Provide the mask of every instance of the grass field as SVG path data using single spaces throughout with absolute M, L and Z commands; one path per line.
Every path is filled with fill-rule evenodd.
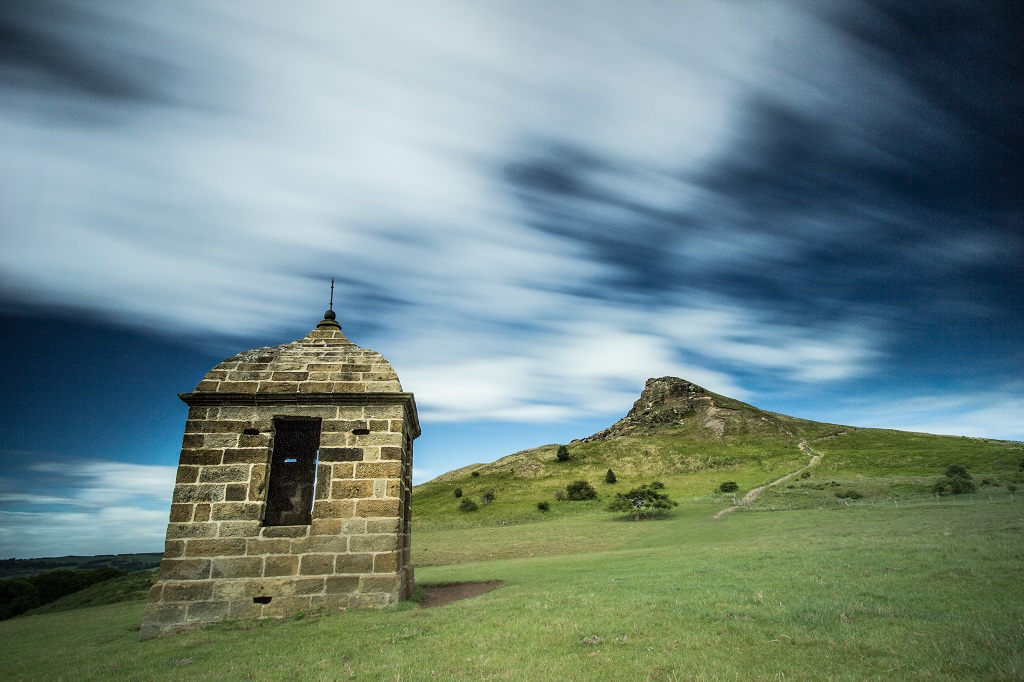
M 504 586 L 483 596 L 428 610 L 410 602 L 389 610 L 309 614 L 286 621 L 227 624 L 170 638 L 138 642 L 142 603 L 134 602 L 23 617 L 0 623 L 4 679 L 13 680 L 544 680 L 1024 680 L 1024 502 L 893 507 L 871 506 L 774 512 L 744 511 L 712 522 L 713 505 L 685 501 L 670 517 L 643 523 L 628 522 L 593 508 L 579 508 L 574 514 L 512 525 L 422 528 L 413 535 L 419 583 L 503 579 Z

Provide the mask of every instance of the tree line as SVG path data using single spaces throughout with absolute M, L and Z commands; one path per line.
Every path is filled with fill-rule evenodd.
M 12 578 L 0 580 L 0 620 L 8 619 L 71 594 L 91 585 L 124 575 L 122 571 L 108 567 L 88 570 L 74 570 L 60 569 L 22 578 Z

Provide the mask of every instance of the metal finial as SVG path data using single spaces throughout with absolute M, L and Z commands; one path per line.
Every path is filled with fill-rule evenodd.
M 335 282 L 332 276 L 331 283 L 331 290 L 329 308 L 324 314 L 324 322 L 331 322 L 331 326 L 337 326 L 336 319 L 336 314 L 333 310 L 333 302 L 334 286 Z

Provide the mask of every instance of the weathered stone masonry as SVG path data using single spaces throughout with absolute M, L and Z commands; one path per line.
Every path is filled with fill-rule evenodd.
M 159 578 L 150 593 L 140 635 L 143 639 L 215 621 L 281 616 L 315 607 L 383 606 L 412 595 L 413 571 L 410 559 L 410 514 L 413 441 L 420 431 L 413 394 L 403 392 L 394 368 L 379 354 L 350 343 L 329 311 L 318 327 L 300 341 L 244 352 L 219 364 L 189 393 L 180 396 L 189 406 Z

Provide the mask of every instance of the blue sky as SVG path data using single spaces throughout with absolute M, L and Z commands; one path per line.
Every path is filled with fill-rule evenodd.
M 1024 316 L 1022 4 L 1010 2 L 653 2 L 103 3 L 12 0 L 0 10 L 0 332 L 4 353 L 0 455 L 0 557 L 160 550 L 186 408 L 179 400 L 215 363 L 239 351 L 300 338 L 321 318 L 334 276 L 339 319 L 352 341 L 385 354 L 418 401 L 424 433 L 416 447 L 416 481 L 532 446 L 587 436 L 625 415 L 649 376 L 675 375 L 770 410 L 831 422 L 1024 440 Z

